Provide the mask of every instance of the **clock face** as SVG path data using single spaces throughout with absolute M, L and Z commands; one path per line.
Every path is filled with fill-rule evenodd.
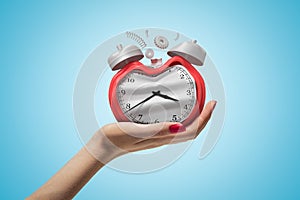
M 131 121 L 144 124 L 170 121 L 177 122 L 183 122 L 189 116 L 196 104 L 197 93 L 194 79 L 186 69 L 186 68 L 180 65 L 175 65 L 170 67 L 169 67 L 163 72 L 157 75 L 148 75 L 139 70 L 134 70 L 127 74 L 119 83 L 116 90 L 117 96 L 117 100 L 124 115 Z

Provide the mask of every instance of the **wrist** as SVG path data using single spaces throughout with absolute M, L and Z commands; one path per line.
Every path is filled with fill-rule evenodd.
M 106 164 L 117 157 L 127 153 L 127 152 L 122 149 L 121 149 L 111 142 L 109 138 L 103 133 L 103 128 L 99 130 L 98 130 L 89 141 L 85 146 L 88 152 L 97 160 L 101 163 L 105 165 Z

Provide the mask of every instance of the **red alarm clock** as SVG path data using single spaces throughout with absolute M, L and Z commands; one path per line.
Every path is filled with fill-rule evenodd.
M 144 124 L 164 122 L 170 121 L 173 122 L 180 122 L 186 125 L 190 124 L 199 115 L 203 108 L 205 101 L 205 84 L 203 79 L 199 72 L 192 64 L 202 66 L 205 60 L 206 52 L 194 41 L 188 41 L 180 44 L 171 49 L 168 53 L 171 57 L 166 63 L 155 67 L 151 66 L 145 66 L 143 63 L 139 62 L 144 56 L 141 50 L 136 46 L 130 45 L 123 48 L 120 44 L 117 51 L 109 57 L 108 61 L 112 70 L 119 70 L 114 76 L 111 81 L 109 89 L 109 101 L 111 109 L 117 121 L 122 122 L 129 121 Z

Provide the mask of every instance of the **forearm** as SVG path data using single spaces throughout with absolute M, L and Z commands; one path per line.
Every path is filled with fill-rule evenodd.
M 84 147 L 61 169 L 47 182 L 40 188 L 29 197 L 27 198 L 30 199 L 72 199 L 80 190 L 104 165 L 96 159 L 89 153 L 85 147 Z

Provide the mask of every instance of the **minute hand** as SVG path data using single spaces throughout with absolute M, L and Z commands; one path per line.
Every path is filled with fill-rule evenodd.
M 159 96 L 163 98 L 168 99 L 175 101 L 179 101 L 177 99 L 170 97 L 167 95 L 163 95 L 165 94 L 158 93 L 157 96 Z
M 142 101 L 131 108 L 124 113 L 126 113 L 130 111 L 140 105 L 144 103 L 152 98 L 158 94 L 154 94 L 150 96 Z

